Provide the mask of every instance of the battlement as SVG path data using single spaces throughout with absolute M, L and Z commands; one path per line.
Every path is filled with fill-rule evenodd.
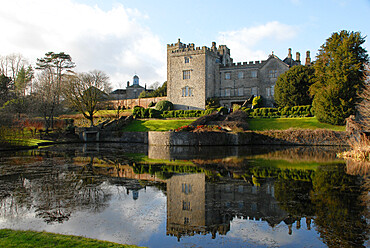
M 167 50 L 171 52 L 172 53 L 176 53 L 195 52 L 203 53 L 208 52 L 213 53 L 218 56 L 223 55 L 224 53 L 225 47 L 228 51 L 229 49 L 224 45 L 220 45 L 218 49 L 216 48 L 216 44 L 214 41 L 211 48 L 206 46 L 198 47 L 196 47 L 194 43 L 184 44 L 184 42 L 183 44 L 179 38 L 177 43 L 167 44 Z
M 231 63 L 221 67 L 225 68 L 226 68 L 226 67 L 231 69 L 234 68 L 241 68 L 254 67 L 262 65 L 262 64 L 267 61 L 265 60 L 263 60 L 259 61 L 255 61 L 243 62 Z

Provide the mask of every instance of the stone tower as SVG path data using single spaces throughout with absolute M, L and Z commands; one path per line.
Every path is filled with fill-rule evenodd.
M 177 43 L 167 45 L 167 82 L 168 100 L 175 104 L 175 109 L 204 109 L 205 105 L 206 99 L 215 95 L 217 90 L 217 83 L 219 80 L 219 65 L 223 62 L 227 63 L 230 60 L 229 51 L 226 46 L 220 46 L 219 50 L 216 47 L 216 43 L 213 41 L 211 49 L 205 46 L 201 47 L 195 47 L 193 43 L 187 45 L 183 43 L 179 39 Z

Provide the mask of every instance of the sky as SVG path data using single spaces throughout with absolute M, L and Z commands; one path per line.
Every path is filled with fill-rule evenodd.
M 315 60 L 318 50 L 333 33 L 345 30 L 360 32 L 363 37 L 367 37 L 363 47 L 369 52 L 370 18 L 370 0 L 263 0 L 259 1 L 243 0 L 214 1 L 204 0 L 170 1 L 166 0 L 40 0 L 0 0 L 0 29 L 3 33 L 0 37 L 0 57 L 12 54 L 21 54 L 33 65 L 48 52 L 64 52 L 70 55 L 76 64 L 75 71 L 86 72 L 93 70 L 101 70 L 108 74 L 113 88 L 125 88 L 127 80 L 131 82 L 136 73 L 140 79 L 140 85 L 149 87 L 156 82 L 163 83 L 166 79 L 166 44 L 176 43 L 179 37 L 184 44 L 193 43 L 197 46 L 211 46 L 214 41 L 218 45 L 225 44 L 230 48 L 234 62 L 265 60 L 272 52 L 283 60 L 286 56 L 290 47 L 294 56 L 299 51 L 303 62 L 307 51 L 311 51 L 311 59 Z

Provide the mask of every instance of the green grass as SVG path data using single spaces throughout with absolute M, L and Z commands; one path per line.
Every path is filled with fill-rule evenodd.
M 186 125 L 188 125 L 194 121 L 194 119 L 186 119 L 166 120 L 151 119 L 147 120 L 134 120 L 121 131 L 133 132 L 137 132 L 156 131 L 167 131 Z
M 339 131 L 345 131 L 345 126 L 338 126 L 322 123 L 321 123 L 314 117 L 304 117 L 300 118 L 260 118 L 248 119 L 248 123 L 251 130 L 255 131 L 274 130 L 285 130 L 290 128 L 301 129 L 325 129 Z M 175 129 L 184 125 L 188 125 L 194 121 L 194 119 L 176 119 L 168 120 L 151 119 L 147 120 L 135 120 L 123 129 L 123 131 L 137 131 L 141 132 L 152 131 L 167 131 L 171 129 Z
M 138 246 L 128 245 L 123 245 L 115 243 L 105 241 L 101 241 L 94 239 L 90 239 L 82 237 L 67 235 L 63 235 L 44 232 L 26 231 L 18 231 L 7 229 L 0 229 L 0 247 L 5 247 L 9 248 L 14 247 L 31 248 L 35 247 L 42 248 L 51 247 L 55 248 L 70 247 L 78 247 L 101 248 L 108 247 L 113 248 L 117 247 L 122 248 L 133 248 Z
M 260 118 L 248 119 L 249 128 L 254 131 L 275 130 L 285 130 L 290 128 L 301 129 L 327 129 L 337 131 L 345 131 L 345 126 L 338 126 L 322 123 L 321 123 L 314 117 L 303 117 L 301 118 Z
M 171 161 L 167 159 L 152 159 L 147 156 L 147 155 L 139 153 L 128 153 L 130 154 L 125 154 L 129 159 L 138 163 L 147 164 L 156 164 L 175 165 L 179 165 L 183 166 L 188 165 L 194 165 L 192 161 L 186 160 L 171 160 Z

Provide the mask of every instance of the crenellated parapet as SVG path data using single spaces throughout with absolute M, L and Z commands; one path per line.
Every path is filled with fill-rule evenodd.
M 267 60 L 262 60 L 260 61 L 254 61 L 244 62 L 230 63 L 225 65 L 221 65 L 221 68 L 237 69 L 250 68 L 254 68 L 262 66 L 266 61 Z
M 198 47 L 196 47 L 194 43 L 185 44 L 180 41 L 180 39 L 179 38 L 177 43 L 167 44 L 167 51 L 173 54 L 178 54 L 187 53 L 191 52 L 192 54 L 197 53 L 208 53 L 212 54 L 216 56 L 223 56 L 227 50 L 229 55 L 230 51 L 225 45 L 220 45 L 219 48 L 216 48 L 216 44 L 214 41 L 211 48 L 206 46 Z

